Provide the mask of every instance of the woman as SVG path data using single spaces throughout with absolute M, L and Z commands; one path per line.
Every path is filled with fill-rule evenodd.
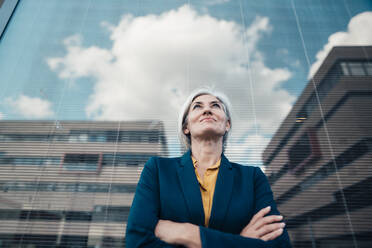
M 188 247 L 291 247 L 288 235 L 275 204 L 269 184 L 265 176 L 258 167 L 244 166 L 235 163 L 229 162 L 223 153 L 228 134 L 232 124 L 228 100 L 223 94 L 209 90 L 203 89 L 192 93 L 185 103 L 179 119 L 179 128 L 181 139 L 189 150 L 180 158 L 168 158 L 152 157 L 146 164 L 141 175 L 130 212 L 127 225 L 126 239 L 127 247 L 173 247 L 178 245 Z

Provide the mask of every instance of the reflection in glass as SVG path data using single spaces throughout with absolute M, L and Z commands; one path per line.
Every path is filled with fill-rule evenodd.
M 366 50 L 372 56 L 371 47 L 339 47 L 332 50 L 321 67 L 319 71 L 329 68 L 323 77 L 315 77 L 309 84 L 314 83 L 316 87 L 307 87 L 302 95 L 309 98 L 296 103 L 292 111 L 300 109 L 296 116 L 306 111 L 306 118 L 299 123 L 292 118 L 287 118 L 273 139 L 280 141 L 270 143 L 263 156 L 271 158 L 266 165 L 268 178 L 272 185 L 278 207 L 286 217 L 287 228 L 295 247 L 369 247 L 372 242 L 368 234 L 372 230 L 365 225 L 364 219 L 370 214 L 372 206 L 372 197 L 366 191 L 372 188 L 372 178 L 367 167 L 370 161 L 372 139 L 370 135 L 372 86 L 369 82 L 371 77 L 366 71 L 370 62 L 364 60 Z M 288 116 L 294 116 L 293 112 Z M 287 134 L 284 138 L 282 133 Z
M 177 140 L 176 126 L 178 103 L 192 90 L 202 85 L 213 85 L 228 95 L 234 107 L 233 131 L 225 155 L 233 162 L 260 166 L 268 177 L 279 209 L 284 215 L 294 248 L 351 247 L 372 247 L 371 152 L 372 101 L 371 0 L 351 1 L 281 1 L 263 0 L 257 1 L 223 0 L 185 1 L 130 1 L 126 0 L 82 1 L 39 0 L 27 1 L 0 0 L 0 247 L 125 247 L 125 227 L 128 213 L 140 174 L 145 163 L 152 156 L 174 157 L 180 155 L 181 149 Z M 315 136 L 318 147 L 312 143 Z M 308 135 L 311 129 L 316 135 Z

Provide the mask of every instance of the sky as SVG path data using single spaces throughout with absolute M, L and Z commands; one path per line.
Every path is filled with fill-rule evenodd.
M 155 1 L 91 0 L 47 0 L 21 1 L 18 5 L 0 41 L 0 120 L 118 120 L 162 120 L 165 126 L 170 156 L 181 155 L 177 135 L 177 115 L 180 107 L 190 92 L 199 87 L 208 86 L 225 93 L 232 103 L 233 125 L 226 154 L 232 161 L 260 166 L 262 152 L 308 82 L 334 45 L 372 45 L 372 2 L 368 0 L 263 0 L 257 1 L 235 0 L 203 0 L 194 1 L 162 0 Z

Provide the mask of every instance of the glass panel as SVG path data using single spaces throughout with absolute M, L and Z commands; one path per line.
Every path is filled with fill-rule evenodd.
M 126 226 L 138 181 L 149 157 L 158 157 L 153 183 L 160 216 L 166 216 L 175 221 L 192 221 L 189 216 L 177 215 L 184 200 L 184 192 L 168 193 L 180 187 L 177 170 L 165 175 L 161 173 L 165 159 L 170 158 L 178 168 L 179 157 L 190 148 L 178 123 L 180 111 L 191 93 L 203 85 L 226 95 L 229 100 L 232 128 L 225 137 L 224 156 L 237 167 L 241 166 L 258 166 L 268 178 L 278 210 L 283 216 L 293 247 L 372 247 L 371 226 L 372 201 L 370 195 L 372 182 L 368 167 L 372 163 L 370 130 L 372 111 L 372 75 L 371 0 L 321 1 L 285 1 L 203 0 L 175 1 L 91 0 L 87 1 L 65 0 L 34 0 L 30 1 L 0 0 L 0 247 L 125 247 Z M 231 197 L 229 214 L 233 213 L 224 225 L 232 233 L 249 223 L 253 212 L 238 213 L 247 208 L 245 199 L 255 199 L 256 195 L 246 196 L 251 180 L 240 172 L 257 169 L 245 167 L 234 171 L 234 186 L 241 196 Z M 222 128 L 218 134 L 209 121 L 211 129 L 198 127 L 203 137 L 223 143 Z M 199 123 L 191 115 L 193 109 L 187 109 L 183 127 Z M 201 115 L 216 116 L 216 106 L 207 104 Z M 226 163 L 222 163 L 219 173 L 223 173 Z
M 63 167 L 68 170 L 77 171 L 97 171 L 99 166 L 99 155 L 97 154 L 66 154 L 64 160 Z
M 349 62 L 348 64 L 350 69 L 351 75 L 356 76 L 361 76 L 365 75 L 365 70 L 364 72 L 363 64 L 360 62 Z
M 367 75 L 372 76 L 372 62 L 366 62 L 368 63 L 364 63 L 365 68 L 367 73 Z
M 300 164 L 307 158 L 311 155 L 311 151 L 312 149 L 308 135 L 305 135 L 290 149 L 289 154 L 289 159 L 290 163 L 289 164 L 290 168 L 294 168 Z
M 340 63 L 342 70 L 343 74 L 346 75 L 350 75 L 348 66 L 346 62 L 341 62 L 343 63 Z

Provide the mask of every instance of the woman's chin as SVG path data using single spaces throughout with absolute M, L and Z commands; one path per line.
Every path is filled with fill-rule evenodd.
M 199 135 L 196 135 L 200 138 L 205 139 L 217 139 L 223 137 L 224 133 L 221 132 L 221 130 L 217 130 L 213 128 L 207 128 L 202 130 Z

